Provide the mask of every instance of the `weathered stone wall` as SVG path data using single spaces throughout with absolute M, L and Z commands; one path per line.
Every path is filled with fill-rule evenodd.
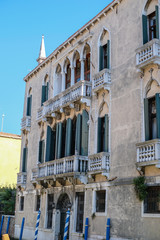
M 10 216 L 9 229 L 9 233 L 8 231 L 9 237 L 14 237 L 15 223 L 15 216 Z M 8 218 L 9 216 L 8 215 L 4 215 L 4 218 L 2 230 L 2 235 L 6 233 L 7 228 Z M 1 220 L 2 222 L 2 218 L 1 216 Z

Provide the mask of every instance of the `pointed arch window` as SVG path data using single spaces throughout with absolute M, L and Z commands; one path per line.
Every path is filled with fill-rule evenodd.
M 84 76 L 85 80 L 90 81 L 90 53 L 87 53 L 86 56 L 84 67 Z
M 65 78 L 66 82 L 65 87 L 66 89 L 70 87 L 71 85 L 71 71 L 70 64 L 68 64 L 66 68 L 66 80 Z
M 75 73 L 75 83 L 80 81 L 80 76 L 81 68 L 81 64 L 79 59 L 80 58 L 76 59 Z
M 48 100 L 49 84 L 48 81 L 46 80 L 48 79 L 45 79 L 44 84 L 42 86 L 41 103 L 41 106 L 44 105 L 42 104 Z

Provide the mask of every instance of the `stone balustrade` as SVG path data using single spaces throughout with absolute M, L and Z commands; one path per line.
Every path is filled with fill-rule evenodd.
M 21 123 L 21 130 L 24 131 L 22 130 L 30 131 L 31 123 L 31 117 L 29 116 L 24 116 L 26 117 L 22 118 Z
M 101 171 L 105 171 L 105 172 L 109 173 L 110 169 L 110 153 L 104 152 L 99 152 L 101 153 L 97 153 L 89 156 L 89 164 L 88 168 L 89 172 Z
M 76 155 L 72 156 L 66 157 L 60 159 L 47 162 L 43 163 L 38 165 L 38 173 L 37 177 L 40 178 L 49 176 L 54 175 L 64 174 L 67 173 L 86 172 L 88 167 L 88 157 L 82 156 L 75 156 Z
M 27 173 L 25 172 L 21 172 L 17 174 L 17 184 L 20 185 L 25 185 L 27 180 Z
M 152 140 L 148 140 L 150 141 L 143 142 L 136 144 L 137 152 L 137 165 L 139 166 L 156 165 L 158 168 L 160 163 L 160 139 L 154 139 Z
M 36 179 L 38 176 L 38 170 L 39 169 L 35 168 L 33 170 L 32 168 L 31 180 L 32 182 L 36 181 Z
M 146 66 L 150 64 L 160 64 L 160 40 L 156 39 L 154 39 L 149 42 L 145 44 L 141 47 L 136 50 L 136 64 L 138 68 L 142 68 L 142 69 Z
M 91 82 L 83 80 L 82 80 L 78 82 L 64 91 L 54 97 L 55 98 L 50 99 L 43 104 L 44 106 L 38 109 L 37 115 L 37 119 L 38 121 L 45 117 L 49 116 L 54 113 L 54 112 L 59 111 L 65 107 L 69 106 L 75 102 L 79 101 L 88 105 L 90 105 L 91 91 Z
M 109 84 L 110 86 L 111 80 L 111 73 L 109 69 L 104 69 L 102 70 L 96 74 L 94 76 L 93 81 L 93 85 L 92 87 L 94 91 L 98 91 L 103 88 L 108 88 Z

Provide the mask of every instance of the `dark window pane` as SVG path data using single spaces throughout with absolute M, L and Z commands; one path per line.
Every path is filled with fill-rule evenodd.
M 37 195 L 36 198 L 37 198 L 36 201 L 36 211 L 39 211 L 40 207 L 40 195 Z
M 23 211 L 24 209 L 24 196 L 21 196 L 20 199 L 20 211 Z
M 52 228 L 52 224 L 53 210 L 53 205 L 54 195 L 52 194 L 48 194 L 48 204 L 47 219 L 47 228 L 50 228 L 48 229 Z
M 160 214 L 160 186 L 156 186 L 158 187 L 148 187 L 148 194 L 145 200 L 144 201 L 144 213 L 149 213 Z
M 153 40 L 152 39 L 156 38 L 156 15 L 154 11 L 153 13 L 148 16 L 149 24 L 149 40 Z
M 100 191 L 97 191 L 96 194 L 96 212 L 105 212 L 105 199 L 106 191 L 104 190 Z
M 77 204 L 77 217 L 76 228 L 76 232 L 78 232 L 82 233 L 83 231 L 83 222 L 84 206 L 84 193 L 77 193 L 76 195 L 78 203 Z

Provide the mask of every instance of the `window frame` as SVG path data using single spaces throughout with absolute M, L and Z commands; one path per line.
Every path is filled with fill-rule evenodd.
M 33 211 L 38 212 L 41 207 L 41 195 L 37 194 L 39 195 L 35 195 L 35 210 Z M 37 208 L 37 207 L 38 197 L 39 199 L 39 208 Z
M 100 189 L 95 189 L 93 190 L 92 199 L 92 215 L 94 214 L 96 216 L 107 216 L 107 194 L 108 190 L 107 187 L 103 187 Z M 96 192 L 98 191 L 105 191 L 105 211 L 103 212 L 96 212 Z
M 153 40 L 155 37 L 156 39 L 156 11 L 152 12 L 151 14 L 147 15 L 148 21 L 148 31 L 149 41 Z M 153 17 L 155 17 L 155 24 L 153 25 L 151 25 L 151 21 L 153 20 Z M 152 32 L 154 32 L 154 37 L 152 38 Z M 154 28 L 154 30 L 151 29 Z
M 145 213 L 144 210 L 144 202 L 146 201 L 142 201 L 141 206 L 141 215 L 142 217 L 151 218 L 149 217 L 154 218 L 160 218 L 160 213 Z M 147 187 L 149 188 L 158 187 L 160 192 L 160 185 L 151 185 Z
M 90 52 L 86 54 L 86 56 L 84 64 L 84 80 L 86 81 L 90 81 L 91 77 L 90 78 L 91 68 L 91 56 Z M 88 67 L 88 63 L 89 65 L 89 70 Z M 88 80 L 88 76 L 89 74 L 89 78 Z M 89 58 L 89 62 L 88 60 Z

